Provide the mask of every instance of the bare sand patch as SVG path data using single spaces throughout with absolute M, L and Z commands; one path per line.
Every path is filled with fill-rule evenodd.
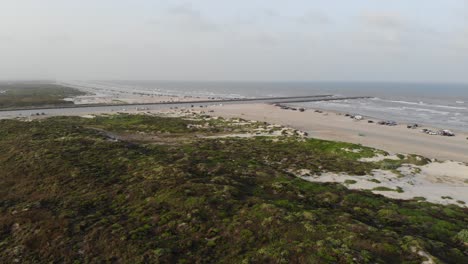
M 449 182 L 453 184 L 460 185 L 458 184 L 468 183 L 468 166 L 465 164 L 460 162 L 447 161 L 443 162 L 434 162 L 427 165 L 421 167 L 421 174 L 425 175 L 430 180 L 434 182 Z
M 358 161 L 367 162 L 379 162 L 385 160 L 401 160 L 399 159 L 401 158 L 396 155 L 385 155 L 379 154 L 375 156 L 370 158 L 362 158 Z
M 370 190 L 374 193 L 383 195 L 390 198 L 407 200 L 421 197 L 430 202 L 442 204 L 456 204 L 460 206 L 467 207 L 468 201 L 468 165 L 457 162 L 446 162 L 442 163 L 435 162 L 422 166 L 418 166 L 407 164 L 398 169 L 398 173 L 386 170 L 374 170 L 371 175 L 358 176 L 345 174 L 329 173 L 323 173 L 319 175 L 312 175 L 304 174 L 303 169 L 295 172 L 296 175 L 306 180 L 313 182 L 334 182 L 343 184 L 351 189 L 364 190 Z

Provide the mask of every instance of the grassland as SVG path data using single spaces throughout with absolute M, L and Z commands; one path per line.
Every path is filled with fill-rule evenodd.
M 361 158 L 375 156 L 376 150 L 350 144 L 292 137 L 224 138 L 204 138 L 213 135 L 238 132 L 240 128 L 222 120 L 207 121 L 145 116 L 120 115 L 87 119 L 75 117 L 59 117 L 27 122 L 16 120 L 0 120 L 0 257 L 5 263 L 306 263 L 420 263 L 426 259 L 421 252 L 425 252 L 441 263 L 468 263 L 467 240 L 468 210 L 454 205 L 445 206 L 428 203 L 421 200 L 407 201 L 393 200 L 368 192 L 352 191 L 339 184 L 324 184 L 307 182 L 287 172 L 304 168 L 314 172 L 329 171 L 361 175 L 382 167 L 382 163 L 360 162 Z M 389 169 L 394 169 L 399 164 L 392 164 Z
M 0 82 L 0 109 L 23 108 L 45 106 L 60 106 L 72 104 L 74 103 L 66 101 L 62 99 L 75 96 L 84 95 L 84 93 L 75 89 L 54 84 L 50 84 L 45 82 L 14 82 L 12 83 Z

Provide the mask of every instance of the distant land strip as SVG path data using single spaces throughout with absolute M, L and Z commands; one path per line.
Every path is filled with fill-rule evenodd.
M 331 95 L 312 95 L 308 96 L 280 97 L 257 98 L 231 99 L 209 100 L 187 101 L 177 101 L 163 102 L 149 103 L 127 104 L 98 104 L 66 105 L 36 107 L 8 108 L 0 109 L 0 112 L 16 111 L 39 110 L 69 109 L 93 108 L 120 107 L 140 107 L 162 105 L 187 105 L 196 104 L 229 103 L 259 102 L 274 104 L 275 103 L 293 103 L 306 102 L 327 101 L 359 99 L 367 99 L 373 97 L 365 96 L 343 97 L 334 97 Z

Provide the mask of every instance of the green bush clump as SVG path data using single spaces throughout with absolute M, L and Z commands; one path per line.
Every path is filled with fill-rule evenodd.
M 344 184 L 348 185 L 355 184 L 358 182 L 355 180 L 348 180 L 350 179 L 346 180 L 345 179 Z
M 395 191 L 395 190 L 388 187 L 383 186 L 379 186 L 374 188 L 371 190 L 378 191 Z
M 460 231 L 456 236 L 457 239 L 462 242 L 466 244 L 468 244 L 468 229 L 464 229 Z

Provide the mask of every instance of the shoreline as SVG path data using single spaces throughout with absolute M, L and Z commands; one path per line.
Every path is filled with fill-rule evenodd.
M 313 108 L 309 107 L 297 106 L 291 106 L 287 104 L 283 104 L 290 107 L 303 108 L 310 111 L 321 110 L 319 111 L 345 116 L 347 114 L 357 116 L 355 115 L 359 115 L 363 117 L 363 121 L 372 120 L 376 123 L 379 121 L 395 121 L 399 125 L 404 125 L 404 126 L 408 125 L 417 124 L 419 125 L 418 129 L 426 128 L 437 131 L 447 129 L 453 131 L 456 135 L 461 134 L 466 134 L 468 137 L 468 129 L 467 131 L 456 128 L 443 128 L 423 121 L 415 122 L 400 121 L 397 119 L 384 119 L 380 118 L 359 113 L 359 111 L 354 112 L 334 110 L 317 107 Z

